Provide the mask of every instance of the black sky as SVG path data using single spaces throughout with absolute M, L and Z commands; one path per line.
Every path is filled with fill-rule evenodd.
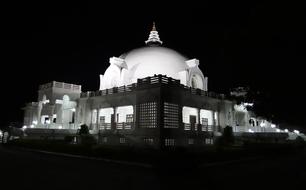
M 125 52 L 137 47 L 143 46 L 154 20 L 165 46 L 175 49 L 190 58 L 199 58 L 202 71 L 209 77 L 209 90 L 225 93 L 229 88 L 244 85 L 263 91 L 272 97 L 271 105 L 278 115 L 292 122 L 305 125 L 305 95 L 304 91 L 305 73 L 304 65 L 306 60 L 305 51 L 305 5 L 291 2 L 281 3 L 241 3 L 206 2 L 185 4 L 158 2 L 151 1 L 143 4 L 87 4 L 68 3 L 54 4 L 47 3 L 41 4 L 26 2 L 22 4 L 14 3 L 3 5 L 1 12 L 1 44 L 2 48 L 1 65 L 1 76 L 2 86 L 1 94 L 3 110 L 7 110 L 2 115 L 1 124 L 22 119 L 22 112 L 21 107 L 27 102 L 36 100 L 38 85 L 54 80 L 72 83 L 81 84 L 83 91 L 90 90 L 97 90 L 99 83 L 99 74 L 103 74 L 108 65 L 109 57 L 118 56 Z

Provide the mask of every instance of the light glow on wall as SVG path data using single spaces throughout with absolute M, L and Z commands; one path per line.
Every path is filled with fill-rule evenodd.
M 39 124 L 38 123 L 35 119 L 32 123 L 35 125 Z
M 105 117 L 105 123 L 111 123 L 111 115 L 114 114 L 114 109 L 112 108 L 101 108 L 99 111 L 99 117 Z
M 275 128 L 277 126 L 275 124 L 271 124 L 271 128 Z
M 202 118 L 207 118 L 208 120 L 208 125 L 213 125 L 213 111 L 209 110 L 201 109 L 200 112 L 200 123 L 202 120 Z
M 60 124 L 60 126 L 58 126 L 58 129 L 62 129 L 63 128 Z
M 25 125 L 21 128 L 23 129 L 27 129 L 27 126 Z
M 34 127 L 33 123 L 31 126 L 30 124 L 30 128 L 34 128 Z
M 126 122 L 126 115 L 129 115 L 134 113 L 133 110 L 133 106 L 131 105 L 127 106 L 121 106 L 116 108 L 116 113 L 118 114 L 118 118 L 117 119 L 118 123 Z
M 198 109 L 196 108 L 184 106 L 182 110 L 183 114 L 183 123 L 190 123 L 190 116 L 195 116 L 196 118 L 196 123 L 198 123 Z

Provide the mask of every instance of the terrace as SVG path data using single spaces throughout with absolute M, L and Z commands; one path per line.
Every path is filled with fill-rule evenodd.
M 199 89 L 197 89 L 180 84 L 180 81 L 172 78 L 165 75 L 154 75 L 154 76 L 141 79 L 138 79 L 137 82 L 129 85 L 125 86 L 116 87 L 109 89 L 94 91 L 82 92 L 81 94 L 81 98 L 95 97 L 100 96 L 110 95 L 113 94 L 130 92 L 136 89 L 152 87 L 158 85 L 156 86 L 165 85 L 172 86 L 183 89 L 186 91 L 190 92 L 191 94 L 196 95 L 215 98 L 220 99 L 225 99 L 225 95 L 223 94 L 218 94 L 213 92 L 209 92 Z

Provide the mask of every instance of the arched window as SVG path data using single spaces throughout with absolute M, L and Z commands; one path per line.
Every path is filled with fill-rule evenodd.
M 202 77 L 197 74 L 193 74 L 195 75 L 192 75 L 191 79 L 190 83 L 191 82 L 190 84 L 192 88 L 196 88 L 203 89 L 204 85 Z
M 191 87 L 193 88 L 197 88 L 197 86 L 195 76 L 193 76 L 191 82 Z

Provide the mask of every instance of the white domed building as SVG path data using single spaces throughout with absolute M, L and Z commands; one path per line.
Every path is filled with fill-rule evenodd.
M 160 41 L 158 33 L 156 29 L 154 24 L 149 38 L 146 42 L 147 46 L 132 50 L 117 57 L 110 57 L 110 65 L 103 75 L 100 75 L 100 90 L 132 84 L 137 82 L 137 79 L 140 79 L 160 74 L 175 79 L 180 80 L 180 83 L 187 86 L 207 91 L 207 79 L 199 68 L 199 61 L 196 59 L 189 59 L 174 50 L 161 46 L 163 41 Z
M 112 57 L 108 60 L 110 64 L 103 75 L 100 75 L 100 86 L 98 91 L 81 92 L 81 86 L 54 81 L 40 86 L 38 93 L 38 101 L 30 103 L 25 107 L 24 124 L 25 133 L 28 138 L 39 138 L 43 137 L 62 138 L 68 135 L 74 135 L 81 125 L 87 125 L 100 144 L 118 145 L 149 146 L 157 148 L 167 148 L 176 146 L 183 147 L 200 147 L 214 144 L 216 138 L 220 136 L 226 126 L 231 126 L 236 134 L 249 134 L 268 133 L 273 134 L 273 138 L 278 137 L 284 139 L 287 134 L 280 130 L 274 125 L 262 119 L 257 118 L 245 109 L 245 105 L 236 105 L 234 101 L 226 99 L 224 95 L 208 92 L 208 79 L 199 68 L 199 59 L 189 59 L 176 51 L 162 46 L 162 42 L 154 25 L 145 46 L 132 50 L 117 57 Z

